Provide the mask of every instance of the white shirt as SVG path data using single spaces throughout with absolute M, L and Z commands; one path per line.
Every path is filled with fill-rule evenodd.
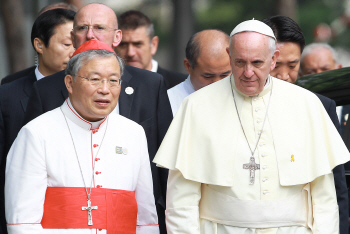
M 151 71 L 153 72 L 157 72 L 158 68 L 158 62 L 156 60 L 152 59 L 151 64 L 152 62 L 152 66 Z
M 182 102 L 186 97 L 194 92 L 195 92 L 195 90 L 192 84 L 190 79 L 190 75 L 189 75 L 186 80 L 168 90 L 167 91 L 173 115 L 174 117 Z
M 5 191 L 5 203 L 8 234 L 35 234 L 39 233 L 48 234 L 58 233 L 71 234 L 106 233 L 106 230 L 99 231 L 95 229 L 43 229 L 40 223 L 43 215 L 43 209 L 46 187 L 84 187 L 83 177 L 87 187 L 90 187 L 92 175 L 94 175 L 92 183 L 94 188 L 98 187 L 134 191 L 138 206 L 137 233 L 158 233 L 157 216 L 154 199 L 151 173 L 145 133 L 141 126 L 113 112 L 101 121 L 92 123 L 81 118 L 67 100 L 62 106 L 46 113 L 30 122 L 22 128 L 10 150 L 7 160 Z M 116 153 L 116 147 L 121 147 L 128 152 L 124 154 Z M 82 173 L 79 167 L 80 162 Z M 92 166 L 95 161 L 95 167 Z
M 45 76 L 41 74 L 38 68 L 38 65 L 35 70 L 35 75 L 37 80 L 39 80 L 45 77 Z

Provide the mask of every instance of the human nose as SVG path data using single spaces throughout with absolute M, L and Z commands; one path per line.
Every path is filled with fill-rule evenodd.
M 86 36 L 88 40 L 95 39 L 96 39 L 95 32 L 94 34 L 93 27 L 91 26 L 86 26 L 88 27 L 87 31 Z
M 75 49 L 72 45 L 69 52 L 69 57 L 70 59 L 75 51 Z
M 106 94 L 108 94 L 110 91 L 110 86 L 108 80 L 101 80 L 100 85 L 99 83 L 98 89 L 99 93 Z
M 248 78 L 252 77 L 254 74 L 254 72 L 251 65 L 249 64 L 247 64 L 244 69 L 244 76 Z
M 133 57 L 135 54 L 135 49 L 133 45 L 129 44 L 127 50 L 127 56 L 129 57 Z
M 278 72 L 276 76 L 276 78 L 286 81 L 289 79 L 289 73 L 286 71 L 282 70 Z

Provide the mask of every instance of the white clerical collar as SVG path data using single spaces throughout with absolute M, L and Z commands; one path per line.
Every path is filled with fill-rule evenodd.
M 74 123 L 79 126 L 87 130 L 94 130 L 98 129 L 105 123 L 108 116 L 101 120 L 96 122 L 90 122 L 82 118 L 76 111 L 71 103 L 69 98 L 68 97 L 61 107 L 61 109 L 65 116 L 69 119 Z
M 272 76 L 268 75 L 267 81 L 265 85 L 263 90 L 259 94 L 252 96 L 247 95 L 238 90 L 235 85 L 233 74 L 231 74 L 230 77 L 231 81 L 231 85 L 236 92 L 245 97 L 261 97 L 265 95 L 270 92 L 271 88 L 272 84 L 271 86 L 272 81 L 271 77 Z
M 38 65 L 35 70 L 35 75 L 37 80 L 39 80 L 45 77 L 45 76 L 41 74 L 38 68 Z
M 152 66 L 151 71 L 153 72 L 157 72 L 158 68 L 158 62 L 156 60 L 152 59 L 151 64 L 152 62 Z

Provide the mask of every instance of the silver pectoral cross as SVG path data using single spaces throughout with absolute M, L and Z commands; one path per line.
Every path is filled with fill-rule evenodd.
M 260 164 L 255 163 L 255 159 L 254 157 L 250 157 L 250 162 L 246 164 L 243 164 L 243 169 L 249 169 L 250 171 L 250 183 L 248 184 L 254 184 L 255 178 L 255 170 L 259 170 L 260 168 Z
M 92 210 L 97 210 L 98 208 L 98 206 L 91 206 L 91 201 L 89 197 L 87 201 L 88 206 L 86 207 L 82 207 L 82 210 L 87 210 L 88 212 L 88 225 L 91 225 L 89 226 L 93 225 L 92 218 Z

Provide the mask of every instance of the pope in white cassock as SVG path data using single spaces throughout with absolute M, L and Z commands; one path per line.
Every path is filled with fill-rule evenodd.
M 30 122 L 21 129 L 7 157 L 5 192 L 5 202 L 8 234 L 53 233 L 68 234 L 72 233 L 87 234 L 98 233 L 155 234 L 159 233 L 152 184 L 150 165 L 145 134 L 141 126 L 113 112 L 118 101 L 123 65 L 121 59 L 116 56 L 112 48 L 98 40 L 89 40 L 78 48 L 67 65 L 65 81 L 70 97 L 58 108 L 44 114 Z
M 247 234 L 251 233 L 306 234 L 310 233 L 339 234 L 339 224 L 338 209 L 332 171 L 334 167 L 349 160 L 349 153 L 342 140 L 319 100 L 312 92 L 268 75 L 274 67 L 279 53 L 276 49 L 274 33 L 266 24 L 256 20 L 250 20 L 241 23 L 232 31 L 230 45 L 227 50 L 230 56 L 232 75 L 200 90 L 185 99 L 172 123 L 154 160 L 158 165 L 170 169 L 169 174 L 167 194 L 166 221 L 168 234 L 186 233 L 191 234 L 203 233 L 208 234 Z

